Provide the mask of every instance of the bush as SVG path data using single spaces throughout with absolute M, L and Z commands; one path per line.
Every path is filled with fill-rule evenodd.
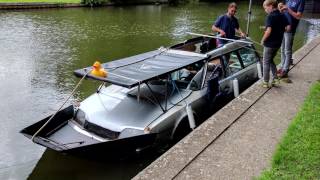
M 169 4 L 171 4 L 175 5 L 182 4 L 195 3 L 200 1 L 198 0 L 169 0 Z
M 92 7 L 97 6 L 101 6 L 103 2 L 106 2 L 103 0 L 81 0 L 81 4 L 82 4 Z

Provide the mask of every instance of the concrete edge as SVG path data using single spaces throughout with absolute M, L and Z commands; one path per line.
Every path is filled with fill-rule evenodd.
M 187 136 L 139 173 L 133 178 L 134 180 L 151 179 L 173 179 L 199 155 L 218 138 L 225 131 L 234 123 L 253 105 L 269 90 L 267 89 L 261 88 L 260 82 L 257 82 L 249 88 L 211 117 Z M 320 44 L 320 36 L 319 36 L 295 52 L 293 56 L 296 64 L 298 63 L 306 56 L 317 46 Z
M 84 4 L 78 3 L 58 3 L 60 2 L 55 3 L 37 2 L 31 2 L 29 3 L 0 3 L 0 10 L 7 10 L 26 9 L 34 9 L 53 8 L 63 8 L 82 7 L 91 7 L 89 6 Z M 106 2 L 99 6 L 98 7 L 114 6 L 135 5 L 141 5 L 160 4 L 165 4 L 168 2 L 165 0 L 160 0 L 152 2 L 146 1 L 142 1 L 138 3 L 120 3 Z
M 0 3 L 0 10 L 8 10 L 25 9 L 34 9 L 51 8 L 63 8 L 80 7 L 85 7 L 85 5 L 80 3 L 44 3 L 38 2 L 36 3 Z

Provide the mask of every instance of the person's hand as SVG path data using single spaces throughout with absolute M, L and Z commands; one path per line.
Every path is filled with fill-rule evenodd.
M 264 26 L 259 26 L 259 29 L 263 29 L 263 30 L 267 28 Z
M 279 4 L 278 2 L 278 9 L 281 10 L 283 8 L 284 4 L 280 2 Z
M 262 39 L 260 43 L 262 45 L 264 45 L 264 40 Z
M 241 38 L 245 38 L 246 36 L 246 34 L 242 32 L 240 32 L 240 36 Z
M 227 34 L 222 30 L 220 32 L 220 36 L 223 37 Z

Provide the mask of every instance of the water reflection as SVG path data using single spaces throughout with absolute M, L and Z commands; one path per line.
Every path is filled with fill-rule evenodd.
M 305 33 L 306 31 L 306 34 L 308 38 L 307 37 L 307 42 L 311 41 L 314 38 L 318 36 L 319 36 L 320 28 L 320 20 L 318 19 L 310 18 L 306 18 L 303 22 L 302 20 L 302 25 L 299 27 L 303 27 L 304 31 Z
M 93 9 L 86 8 L 39 10 L 11 12 L 0 11 L 0 87 L 1 128 L 0 135 L 1 139 L 0 148 L 0 179 L 23 179 L 27 177 L 44 151 L 42 147 L 35 145 L 17 132 L 23 128 L 53 113 L 62 102 L 69 94 L 78 81 L 73 75 L 73 70 L 91 65 L 96 59 L 100 59 L 104 62 L 152 50 L 161 46 L 171 45 L 184 40 L 189 37 L 185 32 L 210 33 L 211 26 L 216 17 L 226 11 L 227 3 L 216 3 L 212 4 L 200 3 L 184 6 L 172 7 L 164 5 L 159 6 L 113 7 Z M 70 156 L 62 156 L 50 151 L 46 151 L 32 173 L 29 179 L 41 179 L 49 177 L 63 179 L 80 179 L 78 173 L 87 178 L 107 178 L 106 169 L 111 169 L 110 174 L 113 178 L 118 177 L 125 179 L 138 171 L 152 161 L 153 157 L 136 161 L 123 161 L 109 164 L 99 161 Z M 295 49 L 320 32 L 317 19 L 309 19 L 297 33 L 295 41 Z M 262 35 L 262 30 L 256 27 L 263 25 L 265 16 L 260 4 L 253 6 L 253 21 L 251 25 L 251 35 L 252 39 L 259 42 Z M 72 100 L 80 100 L 92 94 L 99 83 L 86 80 Z M 239 4 L 238 16 L 243 30 L 245 28 L 248 3 L 244 1 Z M 124 176 L 122 170 L 128 172 L 129 176 Z
M 29 177 L 29 179 L 45 179 L 49 180 L 64 179 L 76 179 L 80 180 L 95 179 L 129 179 L 133 177 L 147 165 L 151 163 L 159 154 L 155 153 L 146 153 L 144 154 L 126 157 L 122 157 L 119 155 L 111 157 L 109 156 L 105 158 L 102 154 L 100 158 L 98 157 L 88 157 L 66 156 L 51 150 L 46 150 L 33 171 Z

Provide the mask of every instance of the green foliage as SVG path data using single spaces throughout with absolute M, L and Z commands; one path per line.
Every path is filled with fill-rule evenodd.
M 39 3 L 37 2 L 46 3 L 62 3 L 60 4 L 67 3 L 80 3 L 80 0 L 0 0 L 0 3 Z
M 102 0 L 81 0 L 81 4 L 84 4 L 91 7 L 98 6 L 100 6 L 106 1 Z
M 169 4 L 177 4 L 175 5 L 179 4 L 183 4 L 192 3 L 199 2 L 199 0 L 169 0 Z
M 309 96 L 306 99 L 303 106 L 289 127 L 287 133 L 283 138 L 281 142 L 278 146 L 277 150 L 273 157 L 272 164 L 272 168 L 262 173 L 260 180 L 279 179 L 297 179 L 301 180 L 306 179 L 320 179 L 320 84 L 319 82 L 312 86 Z

